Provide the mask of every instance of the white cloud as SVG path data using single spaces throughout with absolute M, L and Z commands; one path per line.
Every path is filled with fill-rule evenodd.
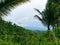
M 45 7 L 46 3 L 47 0 L 29 0 L 31 1 L 18 6 L 13 10 L 12 9 L 11 15 L 10 13 L 8 17 L 5 17 L 6 22 L 7 21 L 11 21 L 12 23 L 16 23 L 18 25 L 25 27 L 37 27 L 43 28 L 44 27 L 41 22 L 38 22 L 40 21 L 36 19 L 33 17 L 35 14 L 39 14 L 34 10 L 34 8 L 38 8 L 41 12 Z M 40 26 L 41 24 L 41 27 Z

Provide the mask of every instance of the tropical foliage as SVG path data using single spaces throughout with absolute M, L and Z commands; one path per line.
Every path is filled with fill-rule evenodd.
M 47 31 L 42 31 L 41 33 L 41 30 L 38 34 L 38 31 L 34 31 L 28 30 L 16 25 L 17 24 L 13 24 L 13 26 L 11 22 L 6 22 L 2 20 L 0 20 L 0 45 L 50 45 L 48 44 L 53 45 L 55 45 L 55 42 L 53 40 L 52 30 L 50 33 L 51 39 L 49 43 L 47 39 L 48 35 Z M 56 36 L 59 38 L 58 41 L 59 39 L 58 44 L 60 45 L 60 41 L 59 32 L 60 34 L 59 30 L 57 31 L 56 29 Z M 58 29 L 59 29 L 59 28 L 58 27 Z
M 0 45 L 34 45 L 32 44 L 36 45 L 40 43 L 39 41 L 40 39 L 40 35 L 37 35 L 37 34 L 33 32 L 23 28 L 15 25 L 16 24 L 12 25 L 11 24 L 13 23 L 9 22 L 10 23 L 6 22 L 2 21 L 4 20 L 0 20 Z
M 10 12 L 12 8 L 16 7 L 17 5 L 25 2 L 29 0 L 0 0 L 0 16 L 5 15 L 9 14 L 7 13 Z
M 57 45 L 59 45 L 57 43 L 57 39 L 55 35 L 56 26 L 57 26 L 57 28 L 60 23 L 60 11 L 57 9 L 60 9 L 60 5 L 58 1 L 56 3 L 55 0 L 48 0 L 48 2 L 47 2 L 45 10 L 41 12 L 37 9 L 34 9 L 42 16 L 40 17 L 37 15 L 33 16 L 36 17 L 41 21 L 42 21 L 42 22 L 46 27 L 47 25 L 47 27 L 49 31 L 47 33 L 49 34 L 48 39 L 49 42 L 51 38 L 50 33 L 50 25 L 52 27 L 52 31 L 54 32 L 52 32 L 54 40 L 56 44 Z
M 24 1 L 29 1 L 27 0 L 0 0 L 0 45 L 60 45 L 60 26 L 58 26 L 60 23 L 60 0 L 48 0 L 48 2 L 47 2 L 45 10 L 41 12 L 37 9 L 35 7 L 35 10 L 42 16 L 40 17 L 39 15 L 35 15 L 35 17 L 37 17 L 41 22 L 42 20 L 42 22 L 46 27 L 47 25 L 47 27 L 49 31 L 39 31 L 35 30 L 37 31 L 32 31 L 24 28 L 16 25 L 17 24 L 12 24 L 11 22 L 7 22 L 2 20 L 1 16 L 9 14 L 7 13 L 10 12 L 12 8 L 13 8 L 19 4 L 26 2 Z M 50 31 L 50 25 L 53 29 L 52 30 L 54 31 Z M 48 37 L 49 34 L 50 37 Z M 47 40 L 50 39 L 49 41 Z M 57 39 L 57 40 L 56 41 L 56 39 Z

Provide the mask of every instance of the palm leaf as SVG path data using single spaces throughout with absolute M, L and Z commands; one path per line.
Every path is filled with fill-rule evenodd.
M 44 26 L 47 26 L 47 20 L 46 22 L 45 18 L 41 18 L 37 15 L 33 16 L 36 18 L 44 24 Z
M 34 8 L 38 13 L 42 15 L 42 14 L 38 9 Z
M 8 13 L 11 9 L 12 8 L 13 8 L 19 4 L 23 3 L 29 0 L 4 0 L 4 2 L 1 0 L 0 3 L 0 15 L 7 15 Z
M 42 21 L 42 19 L 37 15 L 33 16 L 35 17 Z

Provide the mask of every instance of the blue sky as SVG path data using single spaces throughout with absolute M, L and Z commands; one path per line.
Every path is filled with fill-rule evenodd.
M 19 5 L 13 9 L 12 10 L 9 14 L 8 16 L 4 16 L 4 20 L 7 21 L 9 21 L 13 23 L 14 25 L 14 23 L 27 29 L 36 30 L 46 30 L 47 28 L 41 23 L 42 22 L 37 19 L 33 17 L 35 16 L 33 15 L 37 14 L 40 15 L 33 9 L 35 8 L 40 9 L 38 10 L 42 11 L 46 8 L 45 7 L 47 0 L 30 0 L 30 1 L 25 3 L 21 5 Z

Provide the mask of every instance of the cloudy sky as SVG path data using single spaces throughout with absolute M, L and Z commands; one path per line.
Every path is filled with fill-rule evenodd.
M 35 8 L 40 9 L 38 10 L 42 11 L 46 8 L 45 7 L 47 0 L 30 0 L 30 1 L 18 6 L 14 9 L 11 11 L 9 15 L 4 17 L 4 20 L 9 21 L 23 27 L 27 29 L 36 30 L 46 30 L 47 28 L 37 19 L 33 17 L 35 16 L 33 15 L 38 14 L 34 9 Z

